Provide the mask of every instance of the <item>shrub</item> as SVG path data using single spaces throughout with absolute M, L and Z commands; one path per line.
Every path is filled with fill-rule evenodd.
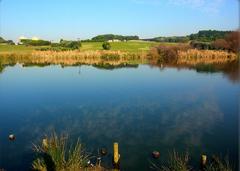
M 217 50 L 226 50 L 236 53 L 238 53 L 240 49 L 240 31 L 235 31 L 233 32 L 232 32 L 226 35 L 225 39 L 218 39 L 212 43 L 213 48 Z
M 58 46 L 66 48 L 69 48 L 73 50 L 75 49 L 79 49 L 81 46 L 81 42 L 79 41 L 74 41 L 60 40 L 60 44 L 59 42 Z
M 233 52 L 238 53 L 240 49 L 240 31 L 235 31 L 227 35 L 225 39 L 228 43 L 229 47 L 229 50 Z
M 110 50 L 111 48 L 111 46 L 109 42 L 104 42 L 102 45 L 103 49 L 106 50 Z
M 225 39 L 218 39 L 212 43 L 213 48 L 219 50 L 228 50 L 230 47 L 228 43 Z
M 157 60 L 157 63 L 176 64 L 177 63 L 178 55 L 178 51 L 185 51 L 189 49 L 190 48 L 189 45 L 177 44 L 179 45 L 161 45 L 154 47 L 151 49 L 149 54 L 150 58 Z

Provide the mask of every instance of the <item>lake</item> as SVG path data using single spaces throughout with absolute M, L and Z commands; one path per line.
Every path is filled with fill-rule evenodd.
M 223 72 L 207 73 L 185 68 L 179 69 L 172 67 L 161 68 L 148 65 L 140 65 L 136 67 L 119 68 L 110 70 L 102 69 L 91 66 L 76 66 L 62 67 L 58 65 L 53 65 L 42 67 L 33 66 L 29 67 L 23 67 L 19 65 L 6 67 L 0 75 L 0 168 L 13 171 L 27 170 L 31 165 L 33 158 L 32 144 L 41 141 L 44 135 L 54 130 L 59 133 L 68 133 L 72 140 L 79 138 L 88 151 L 96 155 L 98 148 L 104 147 L 108 149 L 108 155 L 102 159 L 105 166 L 111 166 L 112 146 L 113 142 L 118 141 L 121 158 L 121 170 L 149 170 L 151 161 L 158 162 L 151 158 L 151 153 L 155 150 L 160 151 L 161 156 L 159 160 L 165 160 L 168 153 L 174 150 L 181 152 L 189 152 L 192 164 L 198 166 L 201 154 L 206 154 L 210 156 L 214 154 L 224 156 L 229 155 L 230 161 L 236 164 L 239 158 L 238 152 L 239 90 L 239 76 L 235 79 Z M 8 140 L 8 135 L 12 133 L 16 135 L 16 140 L 12 142 Z

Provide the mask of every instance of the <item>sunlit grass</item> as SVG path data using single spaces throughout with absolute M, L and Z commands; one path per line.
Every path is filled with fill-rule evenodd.
M 34 149 L 37 154 L 38 157 L 33 161 L 32 166 L 33 170 L 42 171 L 51 170 L 62 171 L 66 171 L 85 170 L 86 167 L 87 169 L 89 159 L 89 155 L 85 152 L 83 147 L 79 140 L 74 144 L 69 145 L 67 142 L 68 137 L 66 136 L 62 136 L 58 137 L 55 133 L 52 133 L 52 134 L 45 139 L 44 139 L 42 144 L 40 145 L 34 145 Z

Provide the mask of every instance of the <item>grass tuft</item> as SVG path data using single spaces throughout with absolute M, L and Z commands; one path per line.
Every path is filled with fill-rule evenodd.
M 40 145 L 34 145 L 34 149 L 37 153 L 37 159 L 33 161 L 32 166 L 33 170 L 40 171 L 52 170 L 59 171 L 68 171 L 83 170 L 88 166 L 89 156 L 84 150 L 79 140 L 76 143 L 69 146 L 67 142 L 68 137 L 66 136 L 62 136 L 58 137 L 54 132 L 50 136 L 43 140 L 43 143 Z

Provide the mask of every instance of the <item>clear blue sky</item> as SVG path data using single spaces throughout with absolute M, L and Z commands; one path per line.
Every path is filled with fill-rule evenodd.
M 183 35 L 196 32 L 203 29 L 233 30 L 238 28 L 238 14 L 239 0 L 0 0 L 0 35 L 6 39 L 11 39 L 16 41 L 20 36 L 31 37 L 36 36 L 43 39 L 54 40 L 59 40 L 60 38 L 69 39 L 75 39 L 79 38 L 83 39 L 90 38 L 96 35 L 101 34 L 109 33 L 127 35 L 138 35 L 142 38 L 146 38 L 158 36 Z

